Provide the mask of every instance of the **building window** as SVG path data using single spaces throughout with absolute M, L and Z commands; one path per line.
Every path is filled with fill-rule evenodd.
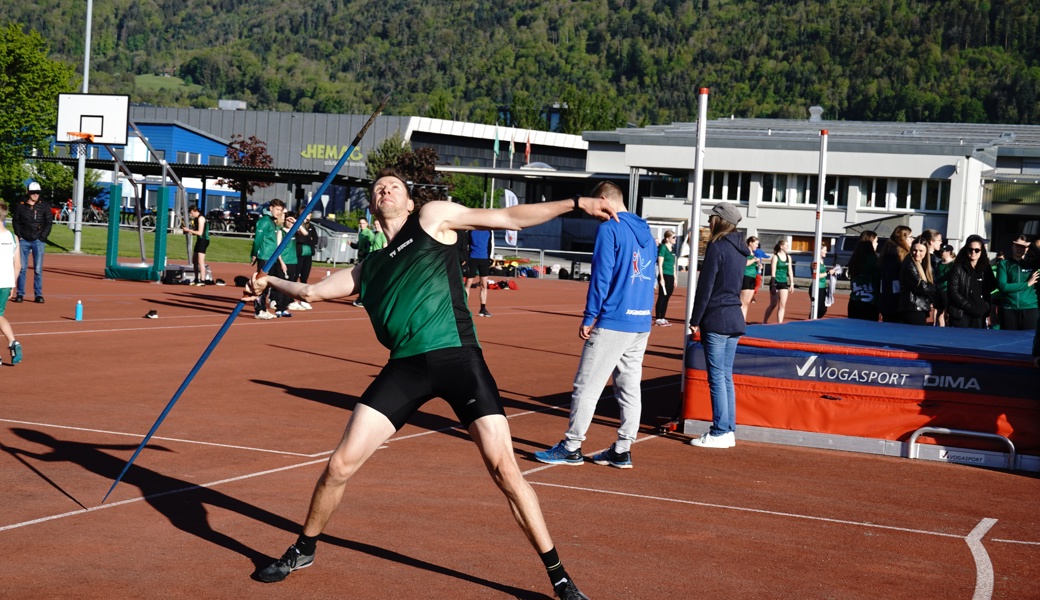
M 150 152 L 149 155 L 149 162 L 160 162 L 165 160 L 165 150 L 156 150 L 154 153 Z
M 200 164 L 200 153 L 185 152 L 179 151 L 177 153 L 177 164 Z
M 860 207 L 866 208 L 885 209 L 896 211 L 945 211 L 949 210 L 950 192 L 950 181 L 944 180 L 905 179 L 864 178 L 860 186 Z
M 861 182 L 860 191 L 860 207 L 865 208 L 887 208 L 888 178 L 863 178 Z
M 208 158 L 208 165 L 227 165 L 227 156 L 209 155 Z
M 787 174 L 780 174 L 764 173 L 762 181 L 762 203 L 769 203 L 786 204 L 787 200 Z
M 839 207 L 847 207 L 848 203 L 848 196 L 851 182 L 848 177 L 826 177 L 826 189 L 824 199 L 825 206 L 834 208 Z
M 703 180 L 702 199 L 713 201 L 729 201 L 737 203 L 747 204 L 750 197 L 751 174 L 740 172 L 714 171 L 705 171 Z
M 818 176 L 802 175 L 794 175 L 794 186 L 792 204 L 799 205 L 806 205 L 815 204 L 816 191 Z

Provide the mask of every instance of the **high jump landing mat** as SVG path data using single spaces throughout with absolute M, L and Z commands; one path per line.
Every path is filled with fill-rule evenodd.
M 774 325 L 753 325 L 740 340 L 733 368 L 739 439 L 925 459 L 1040 472 L 1040 372 L 1031 362 L 1033 331 L 972 330 L 878 323 L 846 319 L 827 319 Z M 712 417 L 703 350 L 699 341 L 690 341 L 685 356 L 682 428 L 688 434 L 703 434 Z

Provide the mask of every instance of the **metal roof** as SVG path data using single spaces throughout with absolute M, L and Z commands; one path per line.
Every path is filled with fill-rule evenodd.
M 833 150 L 845 152 L 865 152 L 895 154 L 927 154 L 968 156 L 995 148 L 1000 156 L 1040 156 L 1040 126 L 1034 125 L 838 121 L 810 121 L 806 120 L 724 118 L 707 122 L 705 135 L 707 147 L 726 147 L 772 149 L 814 150 L 818 148 L 821 130 L 828 130 L 828 146 Z M 698 123 L 678 123 L 640 128 L 620 128 L 613 131 L 590 131 L 583 134 L 585 141 L 643 145 L 696 146 Z
M 328 172 L 305 169 L 262 168 L 233 165 L 210 165 L 175 163 L 169 163 L 169 167 L 181 178 L 230 179 L 243 179 L 256 182 L 289 183 L 298 183 L 324 181 L 328 176 Z M 145 176 L 162 176 L 162 165 L 158 162 L 125 161 L 126 166 L 136 175 Z M 372 182 L 368 179 L 338 175 L 333 180 L 333 184 L 351 187 L 366 187 Z M 98 159 L 86 159 L 86 167 L 91 169 L 112 171 L 116 168 L 114 160 Z M 72 167 L 78 165 L 78 157 L 33 157 L 28 160 L 56 162 Z

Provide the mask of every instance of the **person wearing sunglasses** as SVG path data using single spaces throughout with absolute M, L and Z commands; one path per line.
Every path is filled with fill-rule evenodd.
M 984 239 L 977 235 L 972 235 L 967 238 L 965 245 L 959 252 L 949 273 L 948 288 L 948 326 L 964 328 L 987 328 L 986 320 L 991 308 L 990 304 L 993 291 L 997 289 L 997 283 L 989 262 Z

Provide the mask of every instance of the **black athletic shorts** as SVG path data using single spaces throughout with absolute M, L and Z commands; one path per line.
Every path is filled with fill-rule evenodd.
M 471 273 L 475 273 L 478 277 L 487 277 L 489 274 L 491 259 L 469 258 Z
M 384 414 L 399 431 L 419 408 L 434 397 L 441 397 L 447 401 L 464 427 L 468 428 L 476 419 L 493 414 L 505 415 L 496 384 L 484 360 L 480 347 L 469 346 L 437 350 L 415 356 L 398 359 L 391 359 L 358 401 Z
M 210 240 L 199 237 L 197 237 L 195 242 L 193 251 L 194 253 L 205 254 L 209 244 Z
M 756 276 L 746 276 L 746 274 L 743 278 L 741 290 L 754 290 L 756 285 Z

